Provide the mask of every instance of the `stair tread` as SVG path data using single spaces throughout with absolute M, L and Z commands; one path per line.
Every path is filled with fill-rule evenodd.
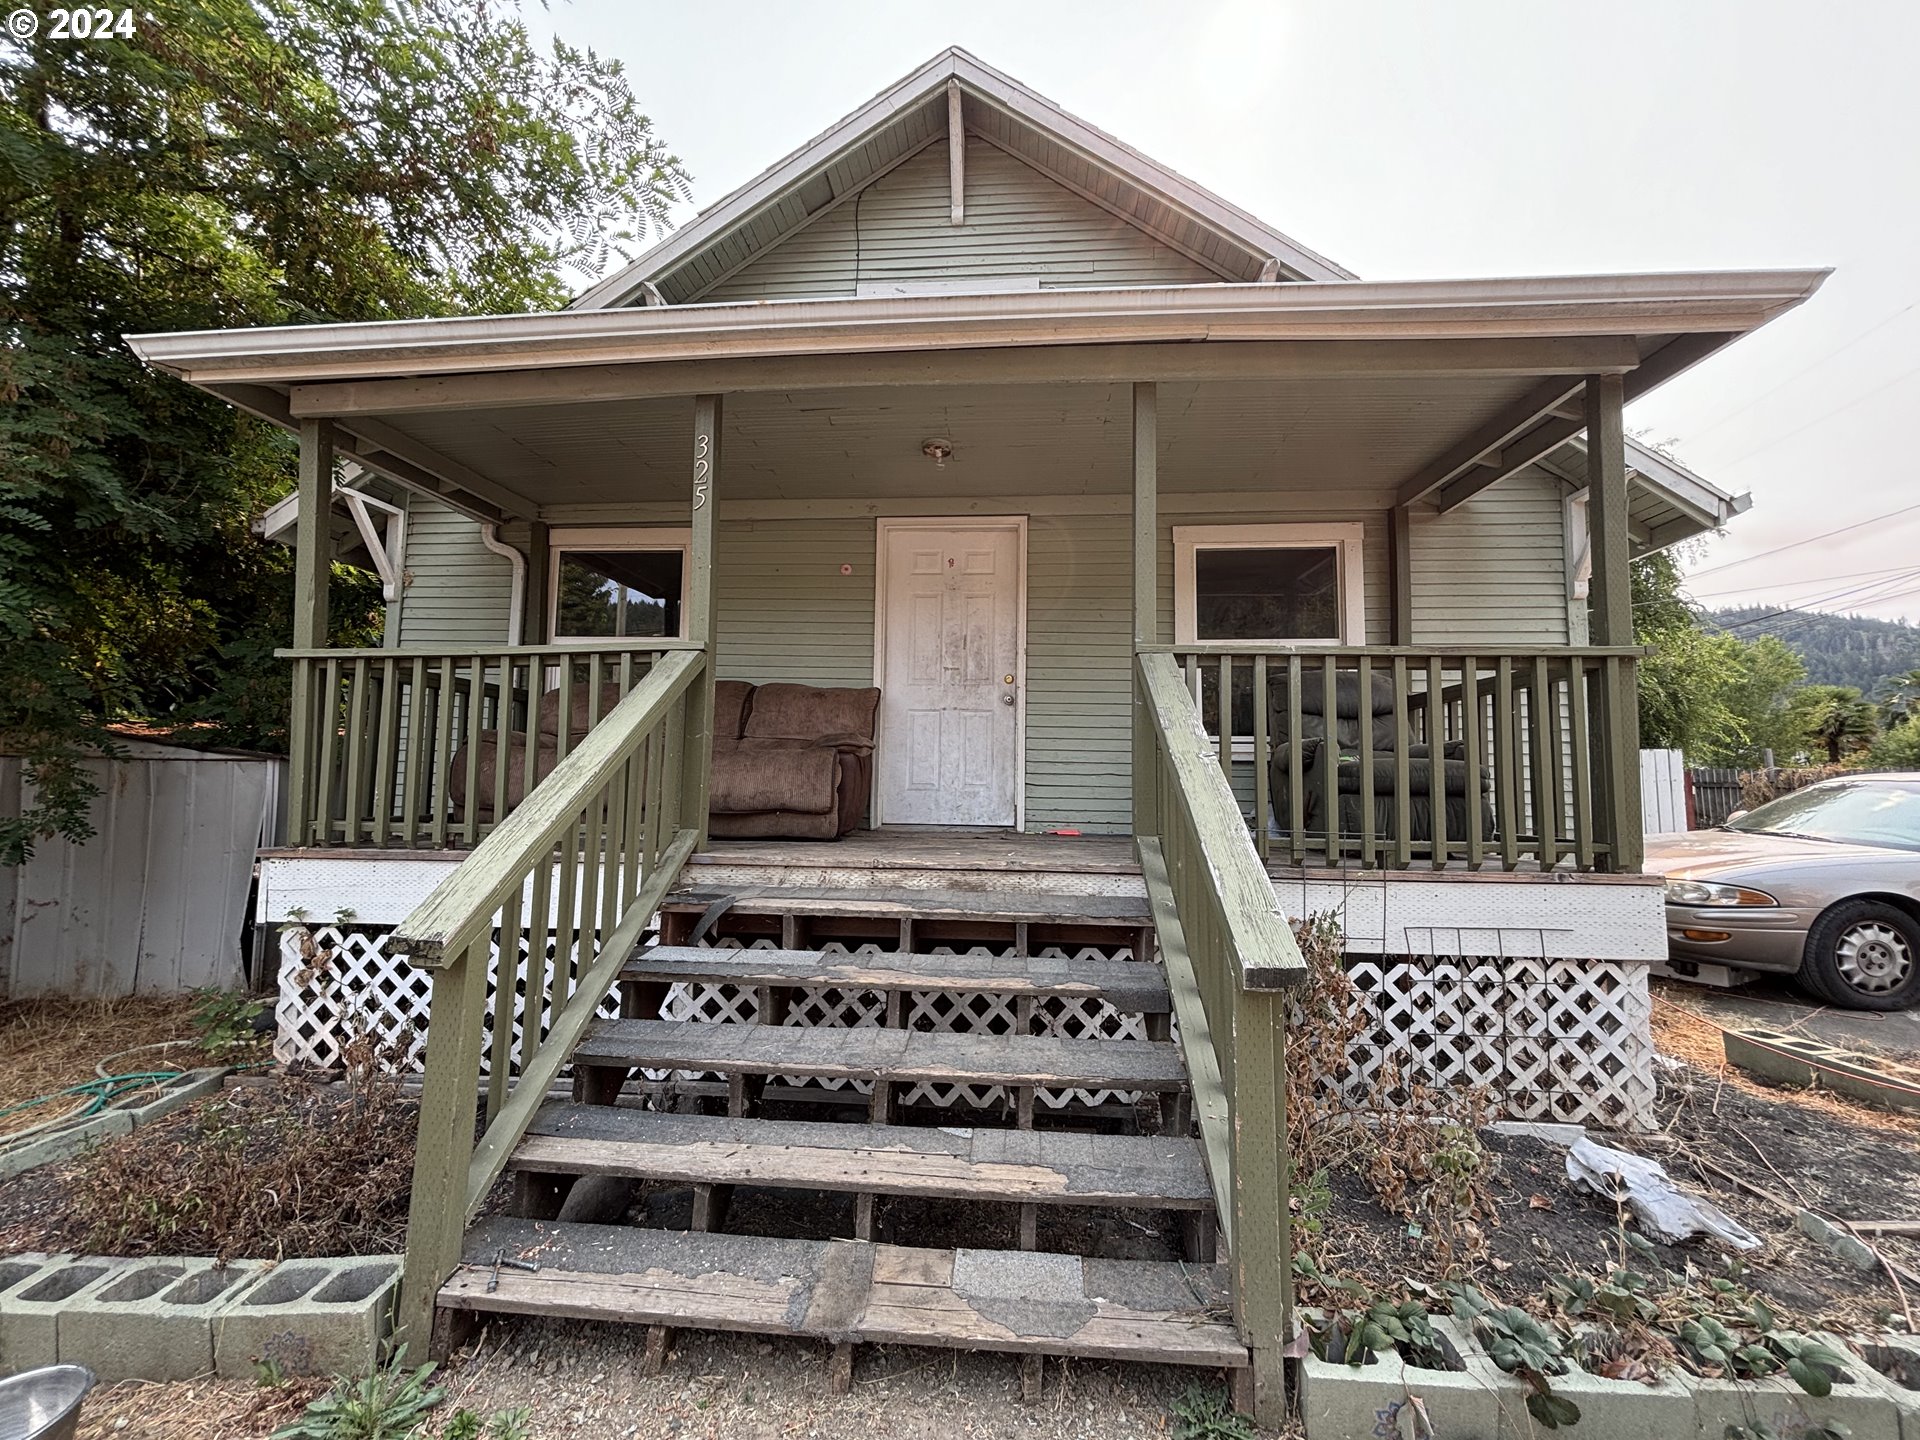
M 850 955 L 791 950 L 657 946 L 636 956 L 622 971 L 622 979 L 878 990 L 946 991 L 1016 996 L 1105 998 L 1121 1010 L 1161 1014 L 1171 1007 L 1165 974 L 1156 964 L 1124 960 L 1082 960 L 1053 957 L 1016 958 L 888 952 Z
M 1162 1091 L 1179 1089 L 1186 1083 L 1183 1059 L 1172 1042 L 972 1034 L 875 1027 L 811 1027 L 622 1019 L 594 1021 L 574 1053 L 576 1063 L 743 1074 L 770 1074 L 913 1083 L 921 1082 Z
M 735 895 L 729 913 L 989 921 L 1029 923 L 1139 926 L 1150 922 L 1150 912 L 1145 896 L 1081 895 L 1029 890 L 958 889 L 920 890 L 778 886 Z M 694 888 L 670 894 L 660 907 L 666 911 L 700 911 L 729 892 Z
M 967 1199 L 1184 1209 L 1209 1209 L 1213 1197 L 1196 1142 L 1186 1137 L 1097 1135 L 1064 1131 L 944 1128 L 731 1118 L 628 1109 L 555 1101 L 543 1106 L 509 1164 L 515 1169 L 546 1173 L 615 1175 L 689 1183 L 738 1184 Z
M 916 1248 L 846 1240 L 814 1241 L 528 1220 L 496 1216 L 479 1221 L 468 1233 L 464 1263 L 438 1293 L 441 1307 L 889 1343 L 1073 1355 L 1164 1363 L 1243 1367 L 1249 1356 L 1227 1316 L 1226 1268 L 1177 1262 L 1113 1261 L 1034 1252 Z M 499 1256 L 537 1263 L 536 1272 L 493 1266 Z

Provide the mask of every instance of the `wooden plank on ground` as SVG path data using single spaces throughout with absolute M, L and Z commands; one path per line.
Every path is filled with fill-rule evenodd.
M 1196 1143 L 1186 1137 L 1098 1135 L 1061 1131 L 939 1128 L 742 1119 L 553 1102 L 542 1109 L 509 1165 L 513 1169 L 544 1173 L 612 1175 L 689 1184 L 734 1184 L 998 1201 L 1176 1209 L 1208 1209 L 1214 1201 Z
M 622 972 L 622 979 L 729 984 L 743 987 L 764 986 L 830 987 L 853 990 L 949 991 L 1024 997 L 1105 998 L 1122 1011 L 1163 1014 L 1171 1006 L 1165 976 L 1156 965 L 1138 962 L 911 954 L 829 955 L 811 951 L 722 949 L 660 945 L 635 957 Z
M 1056 1088 L 1176 1090 L 1185 1084 L 1185 1067 L 1177 1048 L 1169 1042 L 1065 1039 L 1047 1036 L 965 1034 L 878 1028 L 835 1028 L 693 1024 L 671 1021 L 621 1019 L 596 1021 L 574 1052 L 574 1063 L 625 1065 L 631 1067 L 922 1083 L 1033 1085 Z
M 1167 1262 L 1110 1261 L 1012 1251 L 922 1249 L 849 1241 L 801 1241 L 491 1217 L 473 1227 L 464 1264 L 438 1294 L 444 1308 L 815 1336 L 837 1342 L 901 1343 L 1231 1368 L 1248 1364 L 1248 1353 L 1225 1316 L 1225 1275 L 1221 1267 Z M 536 1264 L 536 1271 L 493 1266 L 499 1256 Z

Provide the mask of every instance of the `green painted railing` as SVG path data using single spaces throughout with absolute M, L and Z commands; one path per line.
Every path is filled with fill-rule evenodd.
M 1137 842 L 1159 942 L 1172 994 L 1223 1239 L 1230 1258 L 1234 1317 L 1251 1350 L 1251 1393 L 1236 1397 L 1264 1425 L 1279 1425 L 1285 1408 L 1284 1350 L 1292 1330 L 1291 1248 L 1288 1206 L 1290 1180 L 1285 1145 L 1285 988 L 1305 977 L 1305 965 L 1177 660 L 1163 653 L 1138 655 L 1136 680 L 1143 753 L 1135 753 L 1136 790 L 1151 812 L 1136 819 Z
M 697 842 L 704 817 L 686 811 L 686 776 L 708 760 L 698 714 L 706 656 L 684 648 L 664 655 L 395 931 L 389 948 L 432 974 L 431 1014 L 401 1301 L 401 1336 L 418 1355 L 429 1348 L 436 1293 L 458 1263 L 467 1220 L 485 1197 Z M 475 1139 L 482 1053 L 490 1046 L 483 1132 Z M 489 968 L 495 945 L 504 958 L 489 1013 Z M 517 1082 L 508 1061 L 516 1019 L 522 1048 Z M 523 944 L 527 958 L 524 994 L 510 980 Z
M 519 804 L 613 704 L 665 657 L 698 645 L 658 639 L 583 645 L 488 648 L 282 650 L 292 667 L 287 844 L 306 847 L 357 846 L 390 849 L 473 847 Z
M 1642 858 L 1636 684 L 1638 649 L 1595 647 L 1289 647 L 1220 642 L 1153 648 L 1176 659 L 1184 688 L 1197 703 L 1218 767 L 1239 790 L 1241 807 L 1261 856 L 1295 865 L 1349 861 L 1380 868 L 1570 869 L 1583 872 L 1638 870 Z

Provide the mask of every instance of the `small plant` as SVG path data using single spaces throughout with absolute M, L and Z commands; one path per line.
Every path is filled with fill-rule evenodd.
M 1196 1383 L 1189 1386 L 1171 1402 L 1174 1422 L 1173 1440 L 1256 1440 L 1256 1431 L 1247 1417 L 1235 1411 L 1225 1393 L 1220 1388 Z
M 264 1003 L 249 996 L 212 987 L 194 990 L 196 1001 L 192 1022 L 199 1033 L 201 1048 L 210 1056 L 227 1057 L 257 1049 L 263 1039 L 255 1024 L 265 1009 Z
M 357 1380 L 342 1377 L 329 1392 L 312 1402 L 298 1421 L 273 1432 L 271 1440 L 405 1440 L 444 1397 L 444 1391 L 428 1383 L 436 1367 L 433 1361 L 411 1370 L 405 1365 L 404 1348 L 386 1365 Z
M 532 1410 L 523 1407 L 494 1413 L 491 1418 L 464 1407 L 455 1412 L 441 1432 L 441 1440 L 529 1440 Z
M 1356 1367 L 1371 1363 L 1379 1355 L 1392 1349 L 1409 1364 L 1426 1369 L 1449 1369 L 1450 1360 L 1425 1308 L 1417 1299 L 1396 1303 L 1376 1298 L 1365 1286 L 1354 1280 L 1328 1281 L 1316 1274 L 1329 1288 L 1347 1293 L 1358 1301 L 1358 1308 L 1337 1311 L 1323 1328 L 1311 1332 L 1311 1347 L 1317 1358 Z
M 1456 1284 L 1448 1286 L 1456 1316 L 1470 1324 L 1495 1366 L 1525 1381 L 1530 1391 L 1526 1403 L 1529 1414 L 1545 1428 L 1554 1429 L 1577 1423 L 1581 1412 L 1575 1403 L 1553 1392 L 1548 1378 L 1568 1373 L 1569 1363 L 1562 1337 L 1531 1315 L 1515 1307 L 1496 1306 L 1472 1285 Z

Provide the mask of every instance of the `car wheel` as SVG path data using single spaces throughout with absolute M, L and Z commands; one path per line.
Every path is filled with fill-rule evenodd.
M 1885 1011 L 1901 1009 L 1920 1002 L 1920 922 L 1903 910 L 1874 900 L 1852 900 L 1839 903 L 1823 914 L 1809 932 L 1801 975 L 1835 1005 L 1855 1009 Z

